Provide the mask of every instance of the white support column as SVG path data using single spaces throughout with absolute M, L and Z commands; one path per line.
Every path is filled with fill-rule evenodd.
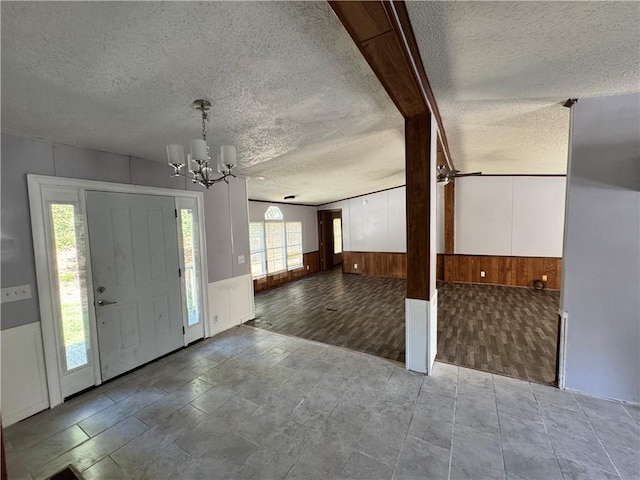
M 406 369 L 417 372 L 431 374 L 437 350 L 437 289 L 430 301 L 406 298 L 405 302 L 406 314 L 406 325 L 405 329 L 406 337 Z

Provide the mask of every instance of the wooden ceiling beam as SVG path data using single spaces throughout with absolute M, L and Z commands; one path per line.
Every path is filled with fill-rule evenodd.
M 432 113 L 436 120 L 443 155 L 449 168 L 454 168 L 443 123 L 429 82 L 425 71 L 404 1 L 374 0 L 369 1 L 329 0 L 329 3 L 336 14 L 400 112 L 406 119 Z

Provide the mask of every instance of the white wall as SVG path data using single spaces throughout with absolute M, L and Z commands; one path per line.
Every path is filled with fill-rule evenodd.
M 381 252 L 406 252 L 406 209 L 405 186 L 320 206 L 317 210 L 325 210 L 342 209 L 343 233 L 343 251 Z
M 49 402 L 40 321 L 5 330 L 0 332 L 2 357 L 1 368 L 2 418 L 3 428 L 49 407 Z
M 565 387 L 600 396 L 636 402 L 640 401 L 640 114 L 640 94 L 581 99 L 572 109 L 571 157 L 569 167 L 566 228 L 561 309 L 567 313 Z
M 209 302 L 209 335 L 212 336 L 234 326 L 254 318 L 255 314 L 253 283 L 251 275 L 246 275 L 240 276 L 214 282 L 208 284 Z
M 455 254 L 484 255 L 562 257 L 562 252 L 566 179 L 562 177 L 548 177 L 485 176 L 481 177 L 464 177 L 456 180 L 455 225 Z
M 316 207 L 275 203 L 270 203 L 259 201 L 249 201 L 249 222 L 263 222 L 266 210 L 272 205 L 277 206 L 282 211 L 285 221 L 299 221 L 302 223 L 303 235 L 303 253 L 308 253 L 318 251 L 318 224 Z

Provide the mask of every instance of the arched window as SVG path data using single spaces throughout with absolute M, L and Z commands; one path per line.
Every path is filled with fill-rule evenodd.
M 284 215 L 280 208 L 272 205 L 267 208 L 264 215 L 264 222 L 250 222 L 251 266 L 252 275 L 254 278 L 303 267 L 302 238 L 302 222 L 285 222 Z
M 266 211 L 264 217 L 266 222 L 267 221 L 283 221 L 284 217 L 281 210 L 278 207 L 274 206 L 270 206 Z

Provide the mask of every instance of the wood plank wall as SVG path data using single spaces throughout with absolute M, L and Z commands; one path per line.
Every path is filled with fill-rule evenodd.
M 376 276 L 406 278 L 406 274 L 407 262 L 405 253 L 377 252 L 365 252 L 345 251 L 343 254 L 343 273 L 349 273 Z M 356 263 L 358 265 L 357 269 L 353 267 Z
M 437 254 L 436 275 L 436 280 L 440 281 L 444 281 L 444 255 L 442 254 Z
M 255 293 L 280 286 L 320 270 L 319 251 L 312 252 L 303 254 L 303 267 L 293 270 L 257 278 L 253 280 L 254 290 Z
M 451 180 L 444 188 L 444 231 L 445 253 L 450 254 L 454 254 L 455 250 L 455 239 L 454 241 L 455 233 L 455 180 Z
M 561 282 L 562 259 L 553 257 L 521 257 L 501 256 L 457 255 L 437 254 L 437 279 L 449 282 L 474 283 L 480 283 L 512 286 L 531 287 L 534 280 L 541 279 L 543 275 L 547 275 L 547 289 L 560 290 Z M 402 253 L 376 252 L 343 252 L 343 273 L 349 273 L 376 276 L 406 278 L 406 254 Z M 480 270 L 486 271 L 486 277 L 480 277 Z M 353 268 L 353 264 L 358 264 L 358 269 Z
M 461 282 L 482 283 L 525 287 L 532 286 L 532 282 L 537 279 L 541 279 L 543 274 L 548 276 L 546 288 L 556 290 L 560 289 L 561 283 L 562 259 L 553 257 L 518 257 L 506 256 L 452 255 L 444 254 L 444 282 Z M 482 269 L 486 272 L 486 277 L 479 276 Z

